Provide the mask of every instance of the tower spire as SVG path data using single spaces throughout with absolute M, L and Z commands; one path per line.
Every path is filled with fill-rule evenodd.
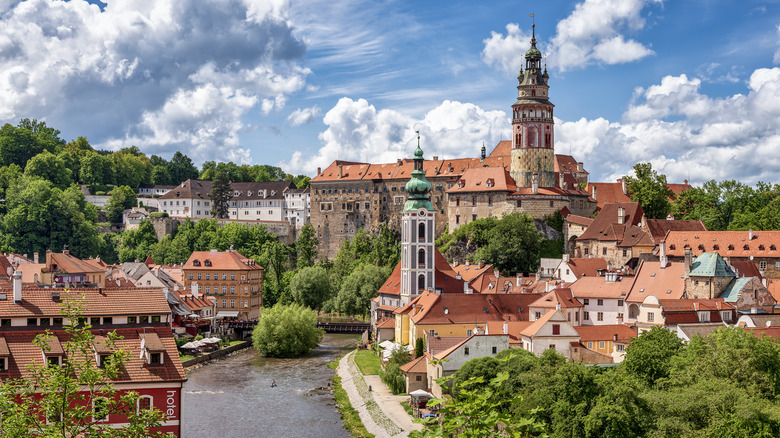
M 420 138 L 419 131 L 417 131 L 418 144 L 414 154 L 414 169 L 411 173 L 411 177 L 404 188 L 410 196 L 404 206 L 404 211 L 415 210 L 421 208 L 425 208 L 430 211 L 434 211 L 431 203 L 429 194 L 432 189 L 432 185 L 427 181 L 423 167 L 424 162 L 423 153 L 420 144 Z

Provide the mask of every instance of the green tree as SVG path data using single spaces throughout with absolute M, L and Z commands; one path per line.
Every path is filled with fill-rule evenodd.
M 295 243 L 295 250 L 297 254 L 297 267 L 300 268 L 313 266 L 316 262 L 318 255 L 318 249 L 319 241 L 316 235 L 316 232 L 311 224 L 305 224 L 302 228 L 300 233 Z
M 317 319 L 313 311 L 297 304 L 286 305 L 278 304 L 271 308 L 264 310 L 263 314 L 253 332 L 252 337 L 254 348 L 269 357 L 297 357 L 303 355 L 319 344 L 324 332 L 316 326 Z
M 295 302 L 315 310 L 320 310 L 323 303 L 329 299 L 332 294 L 332 290 L 328 273 L 324 267 L 320 266 L 314 266 L 301 269 L 292 279 L 290 286 L 291 295 Z
M 36 143 L 40 144 L 43 149 L 56 154 L 62 146 L 65 145 L 65 141 L 59 137 L 60 131 L 47 126 L 45 122 L 34 119 L 25 118 L 20 120 L 18 127 L 30 131 L 35 138 Z
M 339 313 L 350 315 L 359 315 L 363 316 L 368 315 L 370 308 L 370 300 L 378 295 L 378 290 L 390 275 L 389 268 L 382 268 L 369 264 L 364 264 L 353 271 L 342 283 L 337 295 L 335 302 L 335 306 Z
M 678 220 L 701 220 L 708 230 L 721 230 L 725 229 L 725 225 L 719 209 L 717 196 L 708 191 L 703 188 L 694 187 L 680 193 L 671 205 L 671 214 Z
M 84 184 L 112 184 L 115 182 L 114 165 L 110 158 L 93 151 L 89 151 L 84 153 L 81 159 L 81 164 L 79 170 L 79 181 Z
M 639 203 L 645 215 L 650 218 L 663 219 L 668 215 L 671 210 L 670 199 L 674 197 L 674 193 L 669 189 L 665 175 L 659 174 L 653 169 L 651 163 L 638 163 L 634 167 L 635 176 L 627 176 L 625 181 L 631 200 Z
M 215 218 L 229 218 L 229 203 L 233 196 L 233 191 L 226 173 L 222 172 L 218 172 L 214 177 L 212 184 L 212 188 L 209 195 L 212 204 L 211 215 Z
M 120 186 L 111 191 L 111 195 L 106 210 L 109 222 L 118 223 L 122 221 L 122 212 L 127 209 L 137 206 L 137 197 L 134 190 L 127 186 Z
M 48 151 L 45 151 L 29 159 L 25 168 L 25 175 L 31 177 L 37 177 L 51 181 L 53 185 L 59 188 L 64 189 L 72 183 L 72 175 L 71 170 L 66 167 L 64 160 Z
M 67 340 L 63 345 L 66 359 L 61 366 L 51 367 L 43 363 L 37 364 L 28 369 L 29 374 L 25 379 L 4 380 L 0 388 L 0 408 L 3 413 L 0 425 L 3 436 L 10 437 L 44 436 L 53 437 L 97 436 L 106 437 L 160 437 L 169 435 L 150 432 L 150 429 L 161 426 L 164 416 L 162 412 L 153 408 L 141 410 L 135 409 L 140 396 L 134 391 L 120 392 L 112 382 L 126 373 L 124 365 L 129 359 L 129 354 L 126 350 L 119 348 L 117 343 L 121 338 L 114 332 L 107 333 L 103 339 L 98 340 L 90 330 L 90 326 L 82 324 L 69 324 L 64 326 Z M 100 400 L 100 411 L 106 415 L 121 414 L 128 418 L 123 428 L 114 428 L 110 425 L 95 420 L 92 401 Z M 83 313 L 80 300 L 65 299 L 62 314 L 66 321 L 78 321 Z M 101 345 L 112 352 L 109 360 L 104 360 L 104 365 L 98 368 L 95 357 L 95 345 Z M 47 340 L 55 335 L 47 331 L 35 338 L 34 345 L 44 351 L 51 349 Z
M 270 307 L 279 302 L 283 304 L 288 304 L 293 301 L 290 292 L 290 283 L 295 273 L 287 270 L 289 249 L 286 245 L 281 242 L 274 240 L 266 242 L 263 246 L 259 262 L 265 269 L 263 277 L 264 283 L 264 305 Z M 286 278 L 284 274 L 289 274 Z
M 152 246 L 158 243 L 154 228 L 149 220 L 142 220 L 137 229 L 127 230 L 121 233 L 118 245 L 117 243 L 118 258 L 120 262 L 126 262 L 136 260 L 134 259 L 142 260 L 152 252 Z
M 424 354 L 425 350 L 425 339 L 421 337 L 418 337 L 415 342 L 415 358 L 419 358 L 420 357 Z
M 671 367 L 671 358 L 679 352 L 683 347 L 682 341 L 672 332 L 662 327 L 654 327 L 650 330 L 643 332 L 637 337 L 632 340 L 627 349 L 623 365 L 629 374 L 652 385 L 660 379 L 668 377 Z
M 136 155 L 133 153 L 119 151 L 110 155 L 109 158 L 113 165 L 115 185 L 126 185 L 134 188 L 143 183 L 151 183 L 153 166 L 148 158 L 144 155 Z
M 198 170 L 193 164 L 191 159 L 179 151 L 174 153 L 172 159 L 167 164 L 167 170 L 171 180 L 170 184 L 177 185 L 186 180 L 198 178 Z
M 37 140 L 33 133 L 28 129 L 16 127 L 6 123 L 0 130 L 0 164 L 7 165 L 15 164 L 23 168 L 29 159 L 45 150 L 43 146 Z
M 476 258 L 492 264 L 501 272 L 535 272 L 539 266 L 542 237 L 536 230 L 534 222 L 530 216 L 520 213 L 513 213 L 502 218 L 487 234 L 488 245 L 480 247 L 476 254 Z

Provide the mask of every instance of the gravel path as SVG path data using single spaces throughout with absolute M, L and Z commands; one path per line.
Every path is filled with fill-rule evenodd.
M 342 386 L 349 398 L 353 408 L 357 410 L 366 429 L 377 438 L 404 438 L 408 436 L 410 429 L 420 429 L 421 425 L 412 423 L 411 419 L 399 403 L 400 398 L 384 396 L 389 392 L 380 380 L 379 385 L 372 379 L 372 391 L 369 391 L 368 385 L 354 362 L 354 351 L 343 357 L 340 361 L 337 370 Z M 380 393 L 380 396 L 375 398 L 375 391 Z

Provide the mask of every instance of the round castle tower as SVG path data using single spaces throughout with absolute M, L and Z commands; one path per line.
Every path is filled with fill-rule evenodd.
M 510 173 L 518 187 L 555 187 L 554 156 L 554 135 L 553 104 L 548 100 L 549 78 L 546 68 L 541 69 L 542 53 L 536 48 L 535 29 L 534 25 L 530 48 L 525 55 L 525 70 L 521 70 L 518 77 L 518 99 L 512 106 L 512 130 L 513 134 Z

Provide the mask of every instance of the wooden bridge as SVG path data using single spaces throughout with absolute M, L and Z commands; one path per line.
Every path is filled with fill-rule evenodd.
M 322 329 L 328 333 L 355 333 L 360 334 L 367 330 L 370 330 L 370 323 L 341 323 L 317 322 L 317 327 Z M 258 321 L 233 321 L 228 323 L 228 328 L 240 331 L 253 330 Z

